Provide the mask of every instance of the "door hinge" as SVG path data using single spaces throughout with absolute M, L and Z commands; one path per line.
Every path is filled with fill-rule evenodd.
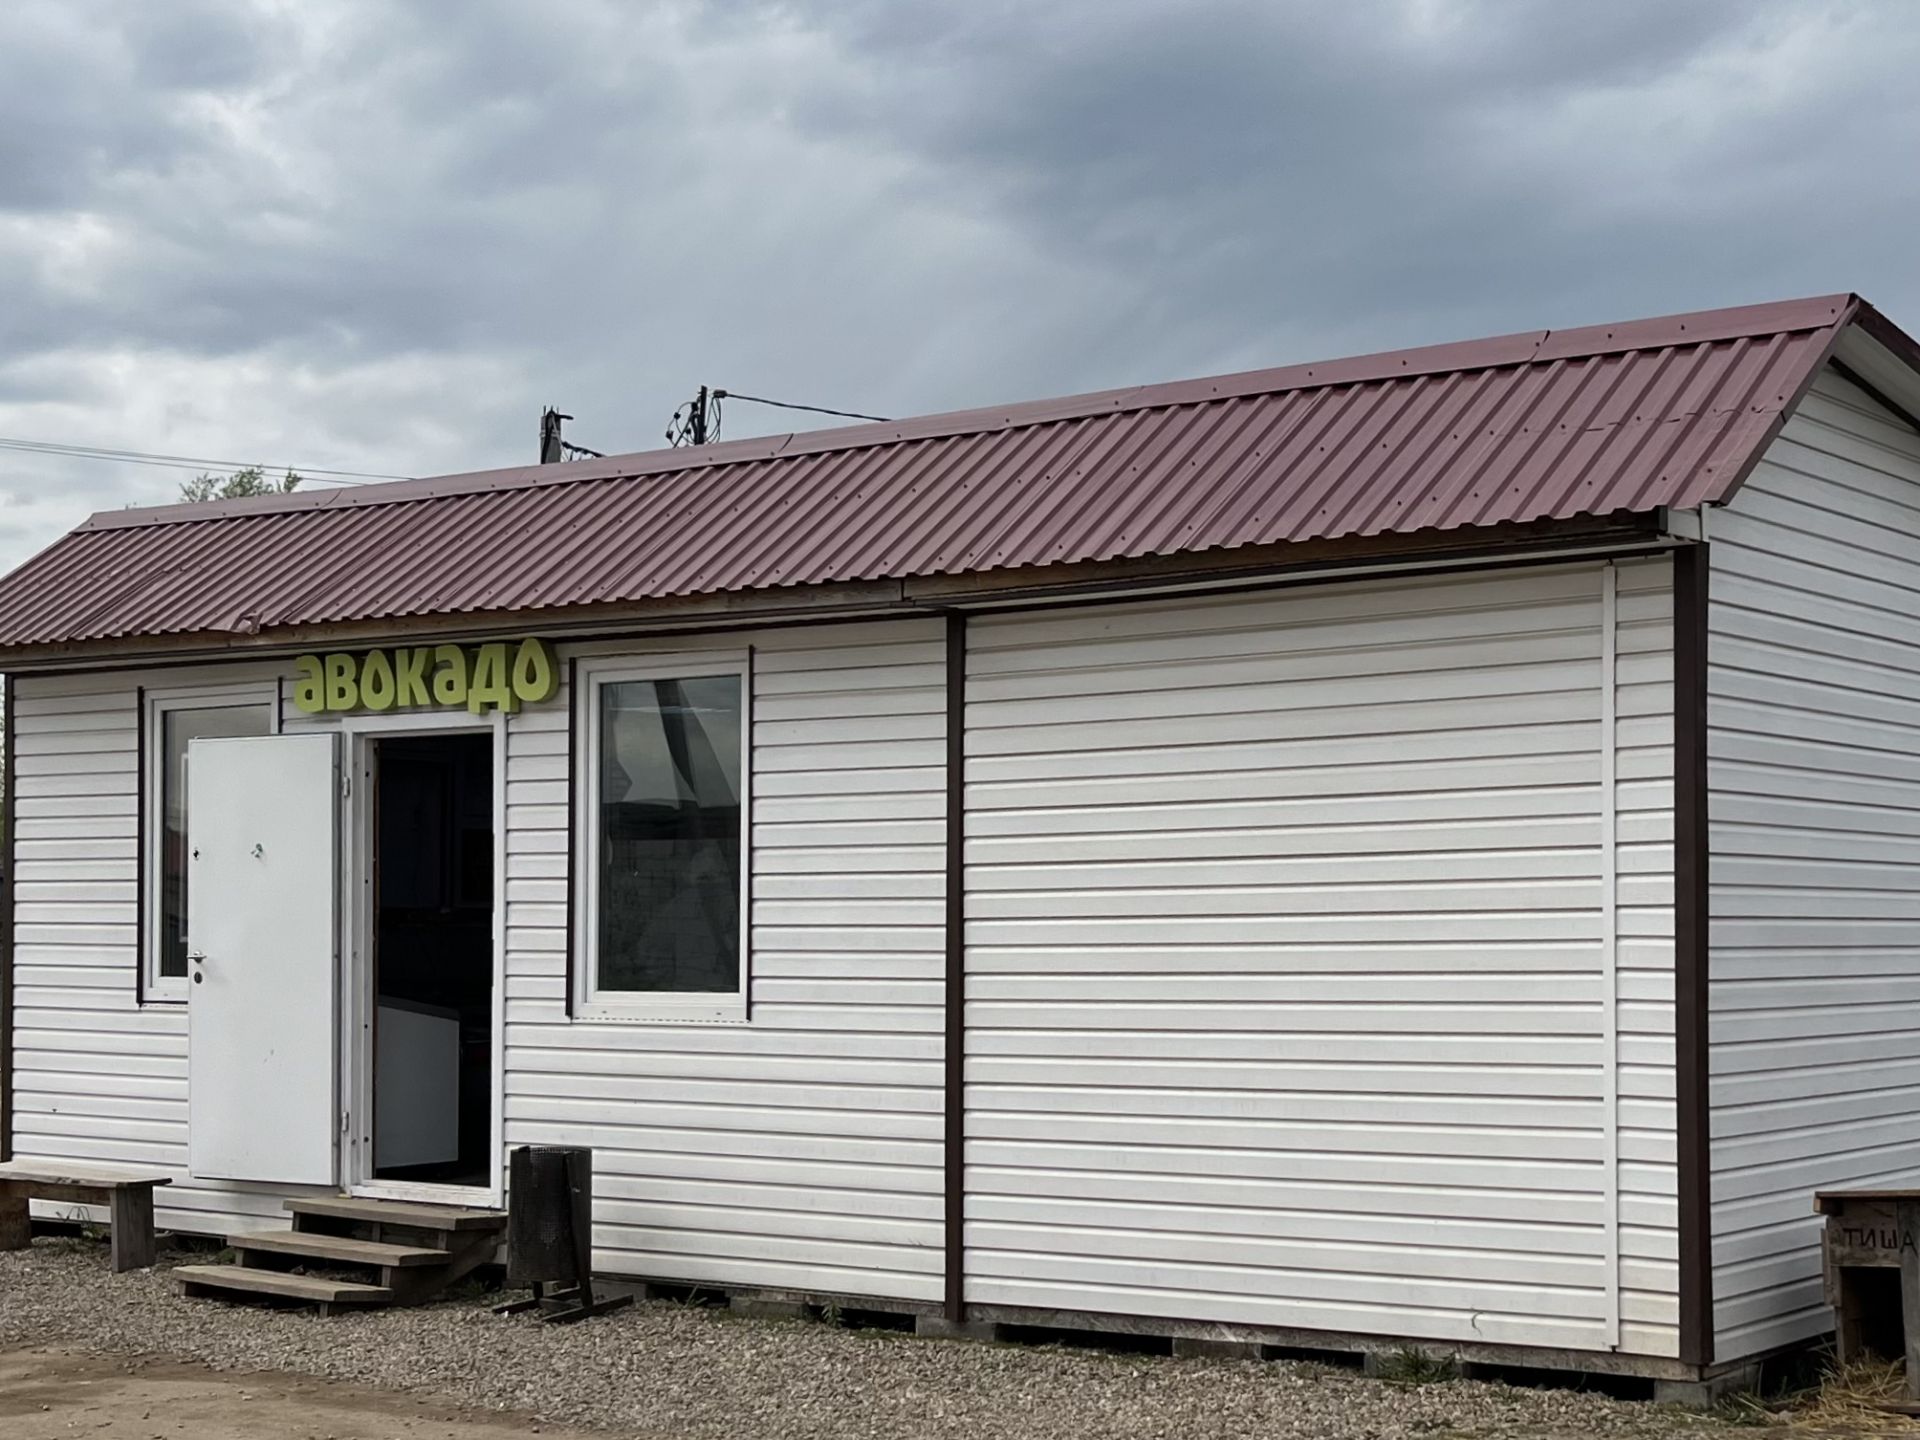
M 351 773 L 342 773 L 340 779 L 340 795 L 343 800 L 351 798 Z

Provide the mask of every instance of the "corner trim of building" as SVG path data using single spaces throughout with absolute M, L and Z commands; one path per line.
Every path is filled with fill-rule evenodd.
M 148 838 L 147 687 L 138 684 L 135 688 L 135 900 L 135 1008 L 147 1004 L 147 972 L 150 925 L 147 862 Z M 13 875 L 9 835 L 9 852 L 7 866 L 8 891 L 11 895 Z M 10 759 L 7 768 L 8 787 L 11 791 L 12 769 Z
M 578 911 L 576 900 L 579 861 L 577 833 L 579 827 L 575 809 L 577 805 L 580 696 L 578 690 L 578 659 L 569 655 L 565 663 L 565 678 L 568 709 L 565 777 L 566 793 L 566 868 L 564 943 L 564 1015 L 569 1023 L 576 1018 Z M 505 921 L 505 892 L 496 898 L 503 929 Z M 495 840 L 504 849 L 508 838 L 503 834 Z
M 17 881 L 15 800 L 18 780 L 15 769 L 16 693 L 15 678 L 9 673 L 0 684 L 0 704 L 4 704 L 3 736 L 0 740 L 0 827 L 5 831 L 0 846 L 0 1163 L 14 1158 L 15 937 L 14 902 Z
M 964 1091 L 965 1045 L 964 764 L 965 760 L 966 616 L 951 612 L 946 616 L 945 975 L 944 1000 L 944 1313 L 947 1320 L 958 1324 L 966 1319 L 964 1243 L 965 1195 L 965 1102 Z
M 1705 543 L 1676 550 L 1673 557 L 1674 697 L 1675 1054 L 1680 1357 L 1687 1365 L 1711 1365 L 1714 1351 L 1708 1014 L 1709 1010 L 1708 629 L 1709 548 Z

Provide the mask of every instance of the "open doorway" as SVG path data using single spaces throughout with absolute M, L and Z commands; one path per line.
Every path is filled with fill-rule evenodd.
M 371 882 L 373 1180 L 486 1187 L 492 1182 L 494 833 L 493 738 L 490 734 L 430 734 L 373 738 L 374 824 Z

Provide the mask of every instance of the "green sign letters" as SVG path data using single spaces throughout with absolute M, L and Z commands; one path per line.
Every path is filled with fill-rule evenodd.
M 492 708 L 511 713 L 522 703 L 537 703 L 551 698 L 558 686 L 558 671 L 550 645 L 528 637 L 511 650 L 508 642 L 491 642 L 468 648 L 453 644 L 351 653 L 308 654 L 298 657 L 294 702 L 305 713 L 463 706 L 475 715 Z

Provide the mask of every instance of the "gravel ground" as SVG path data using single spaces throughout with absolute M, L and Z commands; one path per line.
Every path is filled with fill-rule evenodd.
M 0 1254 L 0 1347 L 61 1346 L 95 1353 L 158 1355 L 207 1362 L 221 1369 L 282 1371 L 432 1393 L 468 1404 L 674 1440 L 810 1440 L 815 1437 L 927 1440 L 1032 1437 L 1198 1440 L 1202 1437 L 1353 1440 L 1603 1436 L 1732 1438 L 1731 1429 L 1707 1417 L 1565 1390 L 1534 1390 L 1463 1381 L 1404 1388 L 1321 1367 L 1279 1362 L 1176 1360 L 1081 1350 L 935 1341 L 807 1323 L 754 1321 L 671 1303 L 646 1303 L 574 1326 L 548 1326 L 531 1316 L 495 1317 L 477 1300 L 322 1319 L 306 1311 L 259 1310 L 180 1298 L 164 1269 L 113 1276 L 100 1245 L 42 1239 L 28 1251 Z

